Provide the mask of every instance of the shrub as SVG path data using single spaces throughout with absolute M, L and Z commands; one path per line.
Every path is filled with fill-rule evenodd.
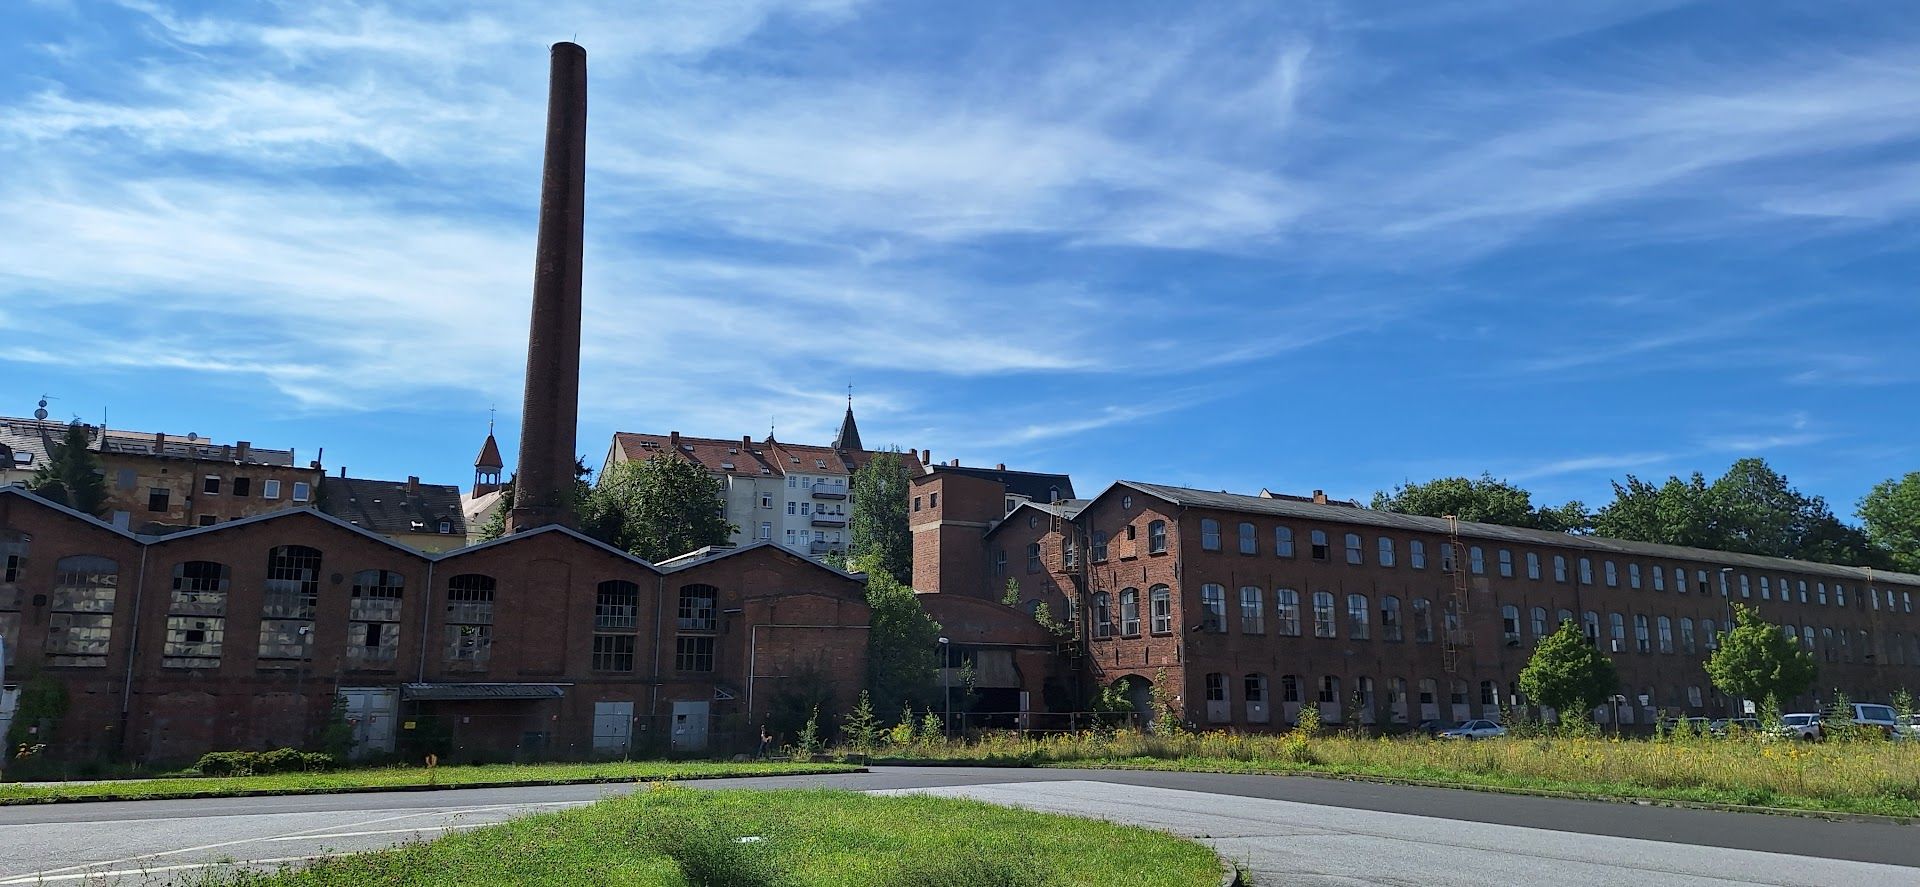
M 332 755 L 318 752 L 302 752 L 288 747 L 264 752 L 244 751 L 209 752 L 201 757 L 194 768 L 203 775 L 213 777 L 260 775 L 294 772 L 310 772 L 331 770 L 338 764 Z

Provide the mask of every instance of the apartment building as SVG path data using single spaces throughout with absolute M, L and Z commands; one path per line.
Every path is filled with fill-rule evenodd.
M 737 528 L 729 541 L 734 546 L 766 541 L 809 556 L 843 558 L 851 541 L 849 528 L 855 503 L 851 494 L 852 476 L 878 452 L 863 449 L 850 404 L 832 444 L 825 446 L 789 443 L 770 436 L 758 443 L 749 436 L 732 439 L 690 437 L 674 431 L 664 435 L 624 432 L 614 434 L 602 471 L 622 462 L 669 456 L 693 462 L 720 479 L 726 519 Z M 921 473 L 928 452 L 899 454 L 910 475 Z
M 1422 720 L 1497 717 L 1500 705 L 1525 705 L 1516 681 L 1538 639 L 1572 620 L 1618 665 L 1625 698 L 1619 723 L 1643 726 L 1658 714 L 1731 715 L 1738 703 L 1715 692 L 1701 665 L 1729 624 L 1734 603 L 1756 608 L 1818 658 L 1821 674 L 1813 692 L 1781 704 L 1798 709 L 1822 704 L 1838 689 L 1859 700 L 1883 701 L 1900 688 L 1920 685 L 1920 617 L 1912 612 L 1920 577 L 1841 566 L 1386 513 L 1312 496 L 1237 495 L 1123 480 L 1086 502 L 1022 505 L 998 517 L 991 488 L 936 472 L 916 480 L 913 493 L 929 503 L 915 516 L 916 589 L 997 597 L 1010 578 L 1026 602 L 1046 601 L 1068 616 L 1089 654 L 1079 679 L 1086 687 L 1125 683 L 1142 706 L 1155 682 L 1168 682 L 1184 719 L 1205 727 L 1284 728 L 1310 703 L 1329 721 L 1405 726 Z M 1614 718 L 1611 706 L 1596 713 L 1603 723 Z

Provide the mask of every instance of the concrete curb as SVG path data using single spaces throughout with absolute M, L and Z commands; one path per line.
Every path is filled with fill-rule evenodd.
M 0 807 L 64 803 L 130 802 L 203 799 L 439 791 L 478 789 L 695 781 L 700 780 L 853 774 L 869 772 L 864 766 L 852 769 L 736 774 L 708 774 L 672 776 L 590 777 L 556 780 L 516 780 L 447 784 L 416 784 L 385 786 L 352 786 L 332 788 L 305 788 L 191 792 L 135 797 L 109 796 L 60 796 L 17 798 L 0 798 Z
M 1242 874 L 1238 867 L 1226 859 L 1221 858 L 1222 872 L 1220 887 L 1246 887 L 1251 883 L 1243 878 Z

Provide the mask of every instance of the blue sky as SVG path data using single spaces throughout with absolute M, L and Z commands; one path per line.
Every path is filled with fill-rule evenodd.
M 512 452 L 533 252 L 547 43 L 573 37 L 589 49 L 591 82 L 582 450 L 597 464 L 614 429 L 761 436 L 824 442 L 852 381 L 867 443 L 933 449 L 936 458 L 1070 472 L 1087 491 L 1118 477 L 1245 491 L 1269 488 L 1359 498 L 1403 480 L 1490 470 L 1552 499 L 1606 500 L 1610 477 L 1707 470 L 1759 454 L 1846 513 L 1874 481 L 1920 468 L 1915 239 L 1920 225 L 1920 9 L 1907 4 L 1627 3 L 1250 4 L 745 2 L 214 2 L 14 0 L 0 14 L 0 410 L 21 416 L 44 391 L 58 416 L 297 448 L 357 474 L 465 483 L 492 404 Z

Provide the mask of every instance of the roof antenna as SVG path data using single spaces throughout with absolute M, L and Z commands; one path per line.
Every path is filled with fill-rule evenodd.
M 490 404 L 489 411 L 489 437 L 494 434 L 496 406 Z
M 847 386 L 847 395 L 848 409 L 851 410 L 853 398 L 853 385 L 850 380 Z

